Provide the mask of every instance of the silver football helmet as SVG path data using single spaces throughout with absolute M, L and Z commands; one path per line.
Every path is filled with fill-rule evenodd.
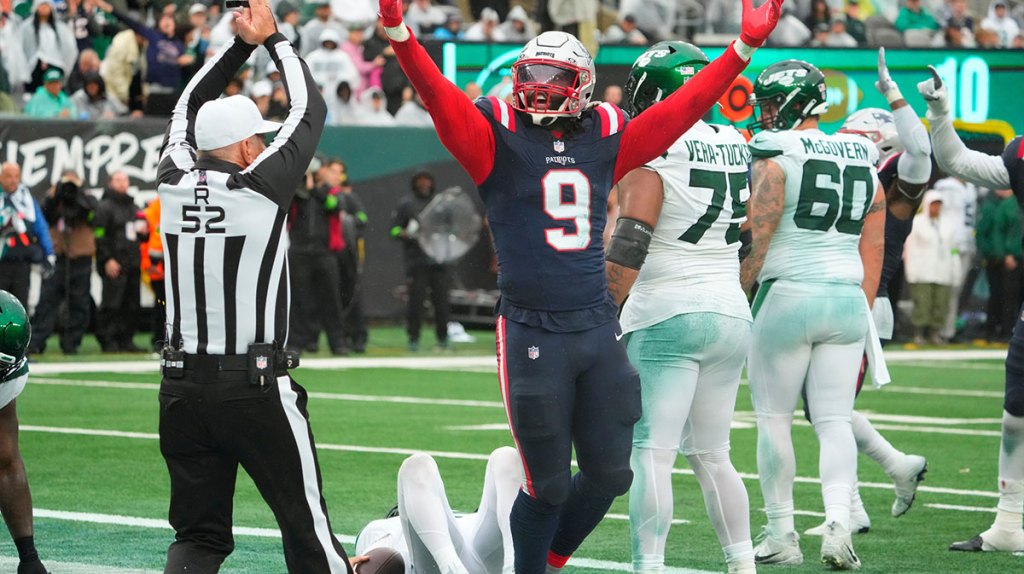
M 857 111 L 850 115 L 838 131 L 842 133 L 850 133 L 863 135 L 871 140 L 876 146 L 879 152 L 879 165 L 883 165 L 892 155 L 904 151 L 904 147 L 899 137 L 892 113 L 888 110 L 877 108 L 866 108 Z
M 536 125 L 548 126 L 560 117 L 578 117 L 588 106 L 592 97 L 596 81 L 596 72 L 592 56 L 583 44 L 574 36 L 564 32 L 551 31 L 543 33 L 526 44 L 512 67 L 513 87 L 513 109 L 529 113 Z

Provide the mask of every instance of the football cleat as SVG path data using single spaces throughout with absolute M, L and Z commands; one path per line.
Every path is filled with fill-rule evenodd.
M 914 502 L 919 484 L 923 480 L 927 470 L 927 461 L 924 457 L 916 455 L 907 455 L 906 460 L 906 471 L 893 477 L 895 493 L 896 497 L 891 510 L 893 517 L 900 517 L 910 509 Z
M 862 507 L 858 509 L 851 508 L 850 523 L 850 530 L 852 534 L 864 534 L 869 532 L 871 527 L 870 518 Z M 823 536 L 827 529 L 828 524 L 824 522 L 818 526 L 807 530 L 803 534 L 810 536 Z
M 821 553 L 821 562 L 826 566 L 834 570 L 860 570 L 861 563 L 853 549 L 850 531 L 835 522 L 827 524 L 822 540 Z
M 1024 529 L 1013 532 L 1007 532 L 993 527 L 979 535 L 969 540 L 954 543 L 949 546 L 951 551 L 972 552 L 1024 552 Z
M 795 532 L 788 533 L 779 539 L 768 532 L 768 528 L 764 527 L 757 539 L 754 551 L 756 564 L 799 565 L 803 563 L 803 556 L 799 544 L 799 535 Z

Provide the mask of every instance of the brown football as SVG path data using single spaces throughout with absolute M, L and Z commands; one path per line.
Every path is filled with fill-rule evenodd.
M 355 567 L 356 574 L 405 574 L 405 563 L 401 554 L 392 548 L 380 547 L 369 550 L 365 554 L 370 560 Z

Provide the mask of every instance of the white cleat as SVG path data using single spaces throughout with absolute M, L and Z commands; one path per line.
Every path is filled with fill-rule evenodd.
M 777 538 L 770 533 L 765 526 L 757 538 L 754 550 L 755 564 L 799 565 L 803 563 L 803 556 L 799 544 L 799 535 L 795 532 L 788 533 L 781 538 Z
M 850 532 L 837 523 L 833 522 L 828 524 L 822 540 L 821 553 L 821 562 L 826 566 L 834 570 L 860 570 L 861 562 L 853 550 L 852 539 Z
M 893 517 L 900 517 L 910 509 L 914 502 L 919 484 L 924 478 L 927 468 L 927 461 L 924 457 L 916 455 L 907 455 L 905 471 L 893 477 L 895 492 L 896 497 L 891 510 Z
M 871 521 L 864 508 L 856 509 L 851 508 L 850 523 L 850 530 L 852 534 L 864 534 L 869 532 L 871 527 Z M 803 533 L 808 536 L 823 536 L 827 529 L 828 524 L 824 522 L 818 526 L 807 530 Z
M 994 527 L 969 540 L 953 543 L 950 547 L 950 551 L 975 552 L 1024 552 L 1024 530 L 1009 532 Z

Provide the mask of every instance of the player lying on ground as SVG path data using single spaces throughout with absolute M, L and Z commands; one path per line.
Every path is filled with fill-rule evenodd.
M 24 464 L 18 445 L 18 423 L 15 400 L 24 389 L 29 377 L 29 366 L 26 356 L 31 330 L 28 315 L 21 303 L 9 292 L 0 290 L 0 510 L 19 554 L 18 574 L 46 574 L 47 570 L 39 559 L 33 540 L 34 535 L 31 496 Z
M 999 464 L 999 500 L 996 518 L 991 528 L 970 540 L 953 543 L 949 549 L 961 551 L 1024 551 L 1024 531 L 1021 526 L 1024 515 L 1024 317 L 1021 317 L 1013 330 L 1005 366 L 1006 376 L 1002 436 Z M 927 116 L 932 128 L 932 143 L 937 163 L 942 170 L 973 184 L 996 190 L 1011 188 L 1019 200 L 1024 199 L 1024 146 L 1021 135 L 1012 140 L 1001 156 L 994 156 L 967 149 L 953 128 L 947 89 L 935 69 L 930 67 L 932 78 L 919 84 L 918 89 L 928 104 Z
M 405 459 L 398 472 L 398 498 L 397 515 L 369 523 L 356 538 L 356 554 L 363 555 L 378 547 L 393 548 L 403 555 L 407 574 L 447 574 L 461 572 L 476 574 L 514 574 L 514 557 L 509 518 L 513 502 L 523 481 L 523 469 L 518 455 L 512 447 L 500 447 L 490 454 L 485 472 L 483 492 L 477 512 L 456 515 L 451 509 L 436 462 L 427 454 L 417 454 Z
M 904 246 L 927 185 L 932 177 L 931 147 L 925 127 L 904 98 L 886 66 L 883 47 L 879 51 L 879 79 L 876 86 L 889 102 L 892 112 L 877 108 L 860 109 L 847 118 L 839 132 L 858 134 L 868 137 L 878 149 L 879 180 L 886 194 L 885 248 L 879 285 L 872 312 L 880 340 L 885 342 L 893 337 L 893 310 L 888 294 L 888 284 L 900 266 Z M 899 517 L 909 510 L 915 499 L 917 488 L 927 469 L 927 462 L 924 457 L 906 454 L 898 450 L 879 433 L 863 415 L 855 411 L 852 415 L 852 426 L 858 450 L 879 464 L 894 483 L 895 497 L 891 510 L 892 516 Z M 871 522 L 856 487 L 852 497 L 850 530 L 853 534 L 868 532 Z M 856 388 L 859 394 L 867 373 L 865 356 Z M 820 537 L 828 524 L 823 524 L 804 533 Z
M 768 66 L 756 80 L 752 100 L 760 111 L 760 120 L 750 125 L 752 131 L 765 128 L 750 140 L 753 180 L 749 210 L 752 233 L 751 252 L 741 265 L 741 280 L 747 289 L 757 280 L 761 284 L 753 305 L 753 336 L 747 369 L 758 426 L 758 466 L 768 522 L 754 554 L 758 563 L 799 564 L 803 559 L 793 521 L 793 487 L 796 469 L 791 433 L 793 412 L 803 393 L 820 444 L 820 470 L 827 525 L 821 544 L 821 561 L 834 569 L 858 569 L 861 563 L 853 550 L 849 528 L 851 498 L 856 481 L 857 452 L 851 422 L 857 375 L 869 329 L 869 305 L 876 295 L 883 254 L 884 194 L 877 177 L 877 149 L 862 137 L 848 134 L 827 135 L 818 129 L 818 116 L 827 110 L 824 75 L 807 62 L 789 60 Z
M 630 493 L 630 518 L 633 546 L 633 568 L 636 573 L 664 572 L 666 543 L 673 514 L 672 470 L 678 452 L 684 453 L 702 488 L 707 512 L 723 549 L 729 572 L 755 572 L 747 492 L 729 457 L 729 432 L 750 336 L 751 311 L 739 282 L 739 227 L 745 219 L 749 154 L 744 138 L 735 128 L 698 122 L 660 157 L 626 175 L 617 185 L 618 219 L 607 252 L 608 284 L 617 303 L 625 300 L 620 319 L 630 360 L 640 373 L 643 413 L 634 430 L 631 466 L 635 474 Z M 709 61 L 702 51 L 687 42 L 673 41 L 655 44 L 635 61 L 625 88 L 628 112 L 637 117 L 692 79 Z M 637 228 L 651 237 L 647 254 L 634 238 Z
M 401 0 L 380 0 L 381 19 L 400 64 L 423 100 L 443 142 L 476 183 L 485 204 L 500 269 L 497 331 L 499 378 L 513 436 L 523 461 L 525 482 L 511 515 L 517 574 L 539 574 L 560 569 L 602 518 L 615 498 L 627 491 L 633 479 L 629 464 L 633 425 L 640 416 L 639 381 L 618 338 L 617 306 L 608 294 L 602 240 L 609 190 L 623 175 L 660 155 L 708 110 L 746 65 L 753 50 L 764 42 L 778 20 L 781 0 L 771 0 L 756 10 L 744 0 L 741 37 L 682 88 L 632 122 L 613 104 L 590 105 L 596 79 L 592 57 L 576 38 L 563 32 L 547 32 L 526 44 L 513 68 L 513 104 L 491 97 L 472 102 L 445 78 L 402 21 Z M 573 477 L 570 464 L 574 445 L 580 472 Z

